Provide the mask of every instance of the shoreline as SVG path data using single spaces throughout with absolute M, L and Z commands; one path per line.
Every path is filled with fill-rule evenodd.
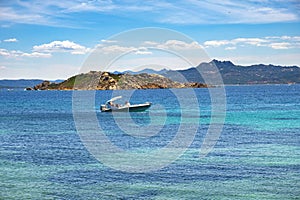
M 23 91 L 109 91 L 109 89 L 104 90 L 90 89 L 54 89 L 36 90 L 26 90 L 26 88 L 22 87 L 0 87 L 0 91 Z M 194 88 L 195 89 L 206 89 L 222 87 L 242 87 L 261 86 L 280 86 L 284 85 L 289 86 L 296 85 L 300 85 L 300 83 L 288 84 L 285 83 L 281 84 L 230 84 L 218 85 L 211 87 L 206 87 Z M 192 88 L 194 87 L 187 87 L 183 88 L 157 88 L 131 89 L 120 89 L 112 90 L 110 91 L 127 90 L 142 90 L 161 89 L 187 89 Z

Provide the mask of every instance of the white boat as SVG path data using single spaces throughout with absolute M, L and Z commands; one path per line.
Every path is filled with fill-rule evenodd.
M 123 105 L 115 104 L 114 101 L 115 101 L 122 98 L 122 96 L 118 96 L 106 101 L 106 103 L 101 105 L 100 108 L 101 112 L 139 112 L 147 110 L 151 105 L 151 103 L 150 102 L 146 102 L 141 104 L 135 104 L 131 105 L 129 102 L 125 102 L 125 104 Z

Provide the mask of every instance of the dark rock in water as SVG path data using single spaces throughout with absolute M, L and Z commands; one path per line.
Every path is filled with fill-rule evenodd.
M 43 81 L 43 82 L 33 87 L 35 88 L 32 89 L 37 90 L 46 90 L 50 84 L 50 81 Z
M 184 84 L 186 88 L 205 88 L 209 87 L 207 84 L 195 82 L 191 82 L 193 83 L 186 83 Z M 211 85 L 210 87 L 212 87 Z
M 146 85 L 142 85 L 141 88 L 142 89 L 160 89 L 167 88 L 166 85 L 160 85 L 156 83 L 147 83 Z
M 35 90 L 31 87 L 26 87 L 25 90 L 28 91 Z
M 33 87 L 33 90 L 46 90 L 55 89 L 57 84 L 56 83 L 52 83 L 52 82 L 45 80 L 47 81 L 44 81 L 41 83 Z

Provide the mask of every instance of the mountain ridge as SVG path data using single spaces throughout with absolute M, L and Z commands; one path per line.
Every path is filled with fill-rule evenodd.
M 186 83 L 190 82 L 203 83 L 205 82 L 201 75 L 198 71 L 204 72 L 200 69 L 209 69 L 209 65 L 214 65 L 222 77 L 223 81 L 225 85 L 255 84 L 300 84 L 300 68 L 297 66 L 285 66 L 269 64 L 255 64 L 246 66 L 240 65 L 236 65 L 230 61 L 221 61 L 214 59 L 213 61 L 200 63 L 198 66 L 185 69 L 181 70 L 168 70 L 164 69 L 160 70 L 156 70 L 147 68 L 137 72 L 134 72 L 129 70 L 122 72 L 115 71 L 113 74 L 117 75 L 124 74 L 130 74 L 135 75 L 145 73 L 162 75 L 163 76 L 177 82 Z M 39 84 L 44 81 L 41 79 L 20 79 L 16 80 L 4 79 L 0 81 L 0 88 L 30 88 L 35 86 Z M 64 81 L 62 80 L 57 80 L 55 81 L 49 81 L 56 83 Z
M 243 84 L 283 84 L 300 83 L 300 68 L 297 66 L 288 66 L 257 64 L 248 66 L 236 65 L 229 61 L 224 61 L 212 60 L 211 62 L 198 64 L 200 65 L 188 69 L 180 70 L 170 70 L 165 73 L 160 74 L 175 81 L 184 82 L 205 82 L 203 78 L 199 72 L 204 73 L 202 74 L 215 78 L 213 73 L 216 73 L 210 65 L 214 65 L 220 74 L 222 78 L 225 85 L 234 84 L 238 85 Z M 178 73 L 182 75 L 183 76 L 178 76 Z M 210 68 L 213 71 L 209 71 Z

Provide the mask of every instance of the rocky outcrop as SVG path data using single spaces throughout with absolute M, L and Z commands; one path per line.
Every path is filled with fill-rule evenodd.
M 43 81 L 42 83 L 38 84 L 32 88 L 34 89 L 32 90 L 44 90 L 48 89 L 51 83 L 50 81 Z
M 181 83 L 173 81 L 161 75 L 155 74 L 149 74 L 145 73 L 132 75 L 133 74 L 115 74 L 108 72 L 102 72 L 92 71 L 88 73 L 84 73 L 74 76 L 59 84 L 51 83 L 49 81 L 45 81 L 39 84 L 34 87 L 35 90 L 97 90 L 116 90 L 139 89 L 146 89 L 179 88 L 194 88 L 207 87 L 207 84 L 197 83 Z
M 168 88 L 164 85 L 161 85 L 156 83 L 147 83 L 146 85 L 142 85 L 140 89 L 159 89 Z
M 206 88 L 209 86 L 207 84 L 201 83 L 194 82 L 190 83 L 184 83 L 185 87 L 188 88 Z
M 116 90 L 117 88 L 118 82 L 121 76 L 121 75 L 112 74 L 107 72 L 102 72 L 100 76 L 98 84 L 96 88 L 98 90 Z
M 40 84 L 38 84 L 31 88 L 32 87 L 27 87 L 26 90 L 46 90 L 54 86 L 55 88 L 56 84 L 49 81 L 45 81 L 41 82 Z
M 121 76 L 119 81 L 118 84 L 117 89 L 145 89 L 164 88 L 183 88 L 184 84 L 177 82 L 175 82 L 163 76 L 155 74 L 149 74 L 143 73 L 141 74 L 132 75 L 130 74 L 125 74 Z

